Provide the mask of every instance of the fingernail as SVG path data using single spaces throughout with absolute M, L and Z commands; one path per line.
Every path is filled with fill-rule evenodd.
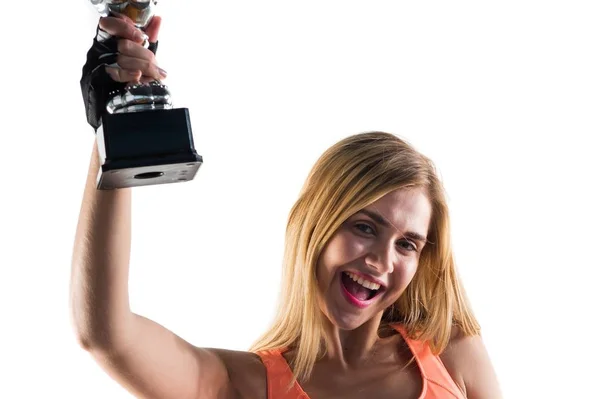
M 167 72 L 163 69 L 159 67 L 158 68 L 159 73 L 163 78 L 167 76 Z
M 128 75 L 132 76 L 136 76 L 138 75 L 138 71 L 134 71 L 128 70 L 126 71 Z

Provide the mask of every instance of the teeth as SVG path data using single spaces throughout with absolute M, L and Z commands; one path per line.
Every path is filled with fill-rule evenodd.
M 346 275 L 359 284 L 371 290 L 377 290 L 382 286 L 379 284 L 375 284 L 377 283 L 370 282 L 354 274 L 349 272 L 345 272 Z

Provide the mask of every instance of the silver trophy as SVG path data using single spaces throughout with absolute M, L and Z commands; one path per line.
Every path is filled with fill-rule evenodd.
M 149 83 L 128 83 L 123 90 L 110 93 L 101 125 L 97 132 L 98 147 L 102 165 L 97 180 L 97 188 L 108 189 L 181 182 L 192 180 L 203 161 L 194 148 L 189 112 L 186 108 L 173 108 L 170 91 L 159 81 L 155 80 Z M 143 30 L 154 17 L 157 0 L 90 0 L 102 16 L 121 14 L 132 20 L 137 27 Z M 101 41 L 111 39 L 107 33 L 99 29 L 97 39 Z

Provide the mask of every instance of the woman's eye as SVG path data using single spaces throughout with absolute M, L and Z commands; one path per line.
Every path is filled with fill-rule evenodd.
M 411 242 L 406 240 L 402 240 L 398 242 L 398 245 L 403 249 L 411 251 L 417 251 L 417 247 Z
M 355 225 L 355 229 L 356 228 L 362 232 L 368 234 L 374 234 L 375 232 L 373 228 L 369 225 L 364 223 L 358 223 L 356 224 Z

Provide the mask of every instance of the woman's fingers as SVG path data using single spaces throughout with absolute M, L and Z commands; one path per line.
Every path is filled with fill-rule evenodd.
M 158 39 L 158 35 L 160 28 L 162 20 L 160 16 L 154 16 L 146 28 L 145 31 L 149 38 L 149 42 L 153 43 L 157 41 Z
M 128 40 L 120 39 L 118 42 L 118 53 L 126 56 L 148 61 L 155 64 L 155 56 L 153 52 L 147 49 L 140 45 Z
M 143 77 L 152 80 L 160 80 L 166 78 L 166 72 L 157 66 L 155 57 L 153 52 L 149 50 L 142 45 L 146 40 L 153 42 L 157 40 L 162 18 L 156 16 L 151 20 L 147 28 L 147 34 L 138 29 L 128 17 L 118 15 L 101 18 L 99 26 L 109 34 L 118 38 L 118 52 L 116 65 L 107 66 L 106 70 L 112 79 L 121 82 L 129 82 L 141 79 Z
M 148 36 L 134 25 L 129 19 L 122 17 L 114 17 L 110 16 L 101 18 L 99 24 L 100 28 L 111 35 L 132 41 L 139 44 L 143 43 Z
M 158 80 L 166 78 L 166 72 L 160 68 L 151 60 L 143 59 L 129 56 L 121 54 L 117 55 L 117 62 L 118 66 L 125 70 L 132 71 L 140 71 L 142 75 L 154 78 Z
M 109 66 L 105 67 L 106 71 L 113 80 L 124 83 L 132 82 L 137 81 L 141 79 L 142 75 L 141 71 L 137 70 L 138 71 L 132 70 L 128 70 L 117 67 Z

